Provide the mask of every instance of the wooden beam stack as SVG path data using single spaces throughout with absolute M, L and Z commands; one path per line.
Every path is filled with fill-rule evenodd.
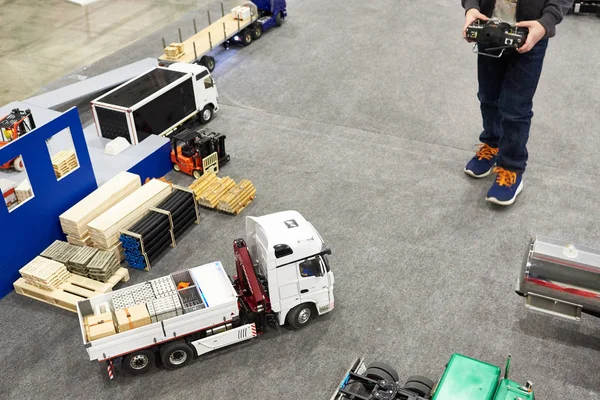
M 90 278 L 102 282 L 106 282 L 116 273 L 120 266 L 120 260 L 112 252 L 104 251 L 98 251 L 91 259 L 87 265 Z
M 17 197 L 19 203 L 23 202 L 27 199 L 33 196 L 33 193 L 28 179 L 26 179 L 18 185 L 15 190 L 15 193 Z
M 55 261 L 38 256 L 29 263 L 19 270 L 20 274 L 24 278 L 26 282 L 30 284 L 45 290 L 51 291 L 58 288 L 69 279 L 71 275 L 63 264 Z
M 103 250 L 108 250 L 119 244 L 119 233 L 121 229 L 126 229 L 141 219 L 147 212 L 150 207 L 154 207 L 167 197 L 171 192 L 171 186 L 164 182 L 154 179 L 138 189 L 93 220 L 88 225 L 89 230 L 94 246 Z
M 217 208 L 222 211 L 238 215 L 254 198 L 256 193 L 254 185 L 248 179 L 244 179 L 237 185 L 228 191 L 225 195 L 220 198 Z
M 198 204 L 204 207 L 216 209 L 229 213 L 238 214 L 255 198 L 256 190 L 253 184 L 248 179 L 243 179 L 238 185 L 229 177 L 218 178 L 214 172 L 207 172 L 191 184 L 189 188 L 193 191 L 196 197 Z
M 74 150 L 63 150 L 51 157 L 52 164 L 56 177 L 59 178 L 67 174 L 78 167 L 77 159 Z
M 121 172 L 61 215 L 60 222 L 64 233 L 67 234 L 67 240 L 71 243 L 77 245 L 92 245 L 92 241 L 89 237 L 88 223 L 99 216 L 104 212 L 141 187 L 140 176 L 126 172 Z

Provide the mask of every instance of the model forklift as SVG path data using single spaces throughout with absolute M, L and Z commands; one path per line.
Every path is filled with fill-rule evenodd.
M 393 368 L 383 362 L 374 362 L 366 366 L 363 359 L 358 359 L 354 362 L 330 400 L 505 400 L 534 400 L 534 394 L 531 381 L 522 386 L 509 379 L 510 361 L 509 355 L 504 372 L 504 377 L 501 376 L 501 369 L 496 366 L 455 353 L 450 359 L 442 376 L 437 383 L 427 378 L 417 375 L 409 377 L 404 385 L 399 383 L 399 375 Z
M 13 109 L 12 112 L 0 120 L 0 148 L 15 140 L 36 128 L 34 119 L 29 109 L 22 111 L 19 109 Z M 21 156 L 19 156 L 3 164 L 0 164 L 0 169 L 8 169 L 13 168 L 17 171 L 20 172 L 24 170 L 24 164 Z
M 207 133 L 206 130 L 199 130 L 191 128 L 187 128 L 171 136 L 171 160 L 174 165 L 173 170 L 190 175 L 197 179 L 201 177 L 206 171 L 218 173 L 219 167 L 225 164 L 230 160 L 230 156 L 225 152 L 225 141 L 226 137 L 223 133 L 213 132 Z

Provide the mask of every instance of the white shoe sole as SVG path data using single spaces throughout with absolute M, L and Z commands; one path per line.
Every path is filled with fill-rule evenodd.
M 488 176 L 492 173 L 493 168 L 490 168 L 488 171 L 483 174 L 479 175 L 474 174 L 471 170 L 465 169 L 464 170 L 465 173 L 470 176 L 474 178 L 479 179 L 484 178 Z
M 522 190 L 524 185 L 524 181 L 522 180 L 518 187 L 514 196 L 512 199 L 505 201 L 501 201 L 493 197 L 486 197 L 486 201 L 487 201 L 494 204 L 502 206 L 507 206 L 511 205 L 515 202 L 517 197 L 520 193 Z

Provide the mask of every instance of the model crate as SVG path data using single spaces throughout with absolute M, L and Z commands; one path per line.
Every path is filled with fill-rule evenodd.
M 139 304 L 134 306 L 115 311 L 116 321 L 117 327 L 119 332 L 123 332 L 129 330 L 151 324 L 152 322 L 148 310 L 145 304 Z

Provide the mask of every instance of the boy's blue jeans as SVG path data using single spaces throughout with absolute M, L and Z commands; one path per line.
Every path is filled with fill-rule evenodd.
M 520 173 L 524 172 L 527 164 L 528 154 L 526 146 L 529 136 L 532 116 L 533 100 L 542 70 L 544 58 L 548 44 L 548 39 L 543 39 L 529 52 L 522 54 L 513 51 L 500 58 L 495 58 L 478 55 L 478 74 L 479 88 L 478 97 L 480 101 L 484 129 L 480 136 L 480 141 L 492 147 L 499 148 L 498 161 L 498 166 Z

